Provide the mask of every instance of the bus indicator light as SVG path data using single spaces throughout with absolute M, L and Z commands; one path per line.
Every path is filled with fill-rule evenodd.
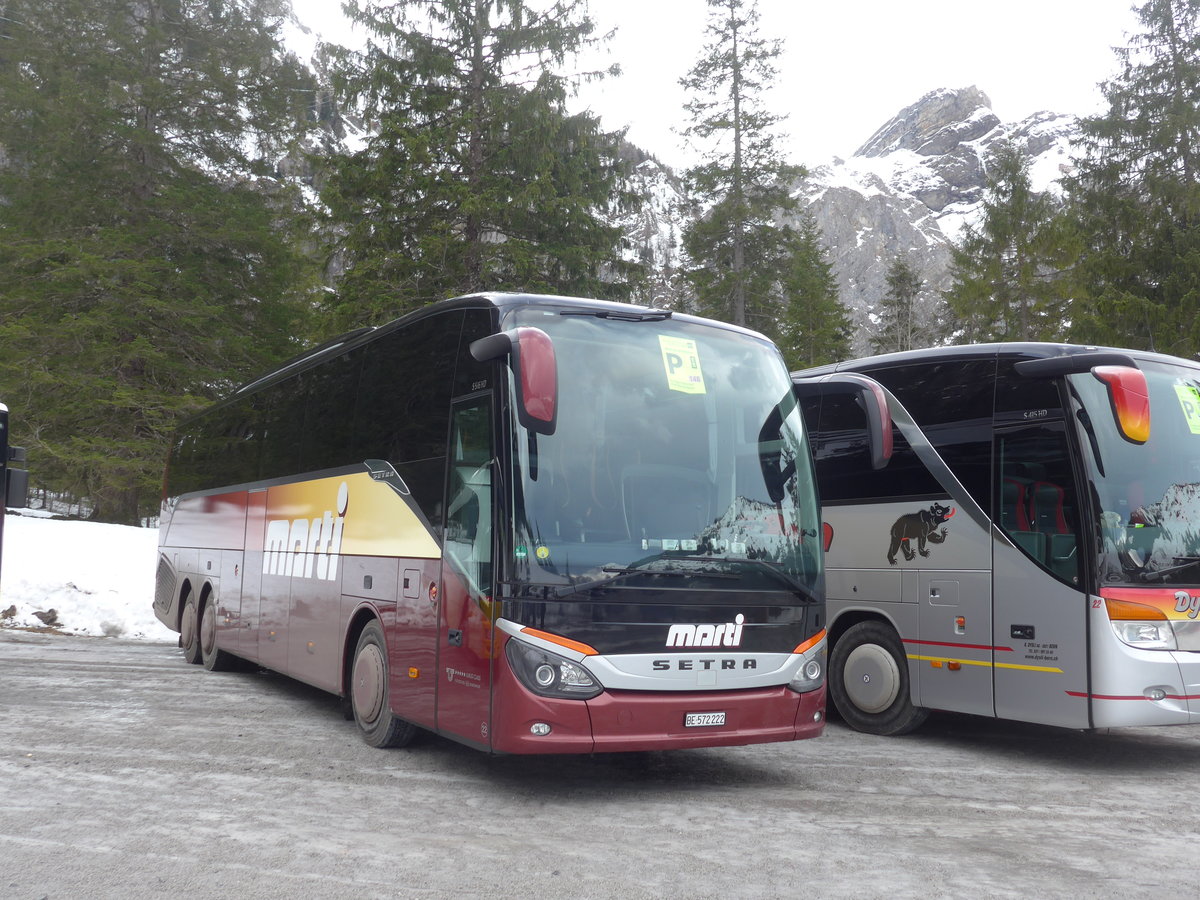
M 415 667 L 410 667 L 408 670 L 408 675 L 410 679 L 415 679 L 419 678 L 420 674 L 419 668 Z

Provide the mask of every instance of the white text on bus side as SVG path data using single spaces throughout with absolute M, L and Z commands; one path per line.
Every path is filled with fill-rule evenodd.
M 343 481 L 338 490 L 336 520 L 333 511 L 326 510 L 320 519 L 271 520 L 267 524 L 264 546 L 263 573 L 268 574 L 329 580 L 336 579 L 346 511 L 348 503 L 348 485 Z
M 1175 591 L 1175 598 L 1176 602 L 1175 609 L 1178 612 L 1186 612 L 1191 619 L 1195 619 L 1200 612 L 1200 596 L 1193 596 L 1185 591 Z

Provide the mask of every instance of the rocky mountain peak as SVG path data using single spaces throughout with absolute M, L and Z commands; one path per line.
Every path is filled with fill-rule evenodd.
M 957 89 L 941 89 L 932 91 L 901 111 L 876 131 L 854 155 L 866 157 L 880 157 L 899 150 L 909 150 L 923 156 L 945 154 L 960 144 L 979 139 L 1002 123 L 992 111 L 990 98 L 975 86 Z

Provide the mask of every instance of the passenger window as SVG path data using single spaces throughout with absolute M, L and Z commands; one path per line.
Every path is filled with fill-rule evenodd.
M 998 521 L 1005 533 L 1029 556 L 1059 579 L 1071 584 L 1079 583 L 1079 508 L 1064 429 L 1061 423 L 1047 422 L 1000 431 L 996 435 Z

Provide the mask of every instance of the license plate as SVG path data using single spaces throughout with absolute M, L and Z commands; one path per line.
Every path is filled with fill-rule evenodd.
M 726 720 L 726 712 L 707 712 L 705 713 L 689 713 L 685 714 L 684 727 L 699 727 L 720 726 L 725 724 Z

